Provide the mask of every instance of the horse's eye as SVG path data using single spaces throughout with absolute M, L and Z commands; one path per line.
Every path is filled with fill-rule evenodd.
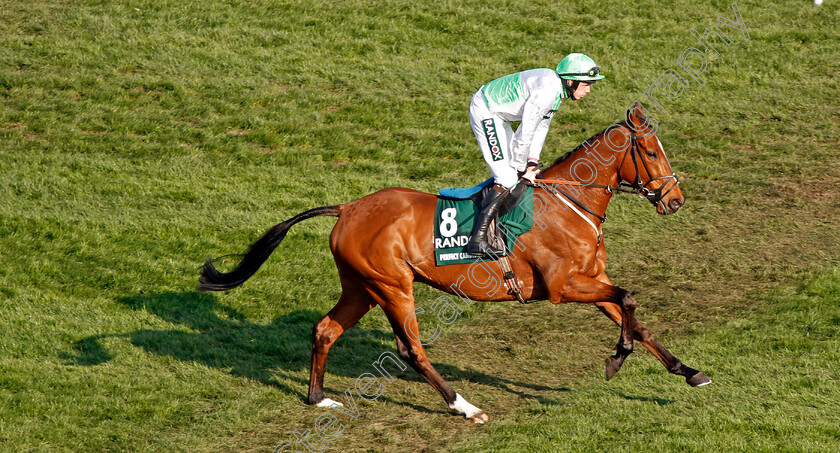
M 654 152 L 647 152 L 647 156 L 651 158 L 656 158 L 657 156 L 658 155 Z

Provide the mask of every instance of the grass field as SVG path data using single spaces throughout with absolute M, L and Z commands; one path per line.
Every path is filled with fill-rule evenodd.
M 312 325 L 335 303 L 340 289 L 326 241 L 335 219 L 315 219 L 296 226 L 260 272 L 242 288 L 219 295 L 193 292 L 204 258 L 241 252 L 267 228 L 311 207 L 342 203 L 392 185 L 424 190 L 476 184 L 487 177 L 466 114 L 472 92 L 490 79 L 522 69 L 553 66 L 568 52 L 583 51 L 594 57 L 607 77 L 584 100 L 561 105 L 542 154 L 549 162 L 615 121 L 638 98 L 660 122 L 660 138 L 681 181 L 687 204 L 676 216 L 659 217 L 648 203 L 629 195 L 614 198 L 604 228 L 612 281 L 636 293 L 639 319 L 678 357 L 713 378 L 713 385 L 691 389 L 640 348 L 610 383 L 603 380 L 603 361 L 615 345 L 619 329 L 590 306 L 475 304 L 427 350 L 433 363 L 458 392 L 491 415 L 490 423 L 477 427 L 450 413 L 435 391 L 408 369 L 376 401 L 360 401 L 358 419 L 339 414 L 340 435 L 328 443 L 311 434 L 312 448 L 333 451 L 835 451 L 840 443 L 840 225 L 840 78 L 840 13 L 835 3 L 738 1 L 748 36 L 716 19 L 735 19 L 728 2 L 548 2 L 267 1 L 1 1 L 0 6 L 0 451 L 267 451 L 309 429 L 326 410 L 305 406 Z M 374 310 L 336 343 L 325 376 L 328 396 L 338 400 L 384 351 L 394 351 L 393 336 L 381 310 Z M 677 98 L 660 95 L 661 113 L 643 95 L 667 68 L 679 72 L 689 84 Z M 714 25 L 732 39 L 714 59 L 691 34 Z M 707 53 L 702 87 L 676 63 L 690 46 Z M 436 292 L 417 286 L 418 305 L 433 302 Z

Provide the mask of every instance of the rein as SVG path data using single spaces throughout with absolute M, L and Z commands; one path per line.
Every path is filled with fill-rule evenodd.
M 621 163 L 618 168 L 620 173 L 629 152 L 637 175 L 633 183 L 622 181 L 620 175 L 618 185 L 608 185 L 589 183 L 584 183 L 560 179 L 549 180 L 545 179 L 538 179 L 533 183 L 528 184 L 550 192 L 570 207 L 580 216 L 591 225 L 596 232 L 599 244 L 601 239 L 601 232 L 593 222 L 582 214 L 575 206 L 585 211 L 596 218 L 602 223 L 606 221 L 606 214 L 600 215 L 571 195 L 556 186 L 562 185 L 582 187 L 589 187 L 603 189 L 610 193 L 619 192 L 632 193 L 647 199 L 654 204 L 658 203 L 679 184 L 679 180 L 675 173 L 666 176 L 652 177 L 646 162 L 642 159 L 642 166 L 650 178 L 645 184 L 642 180 L 639 164 L 639 147 L 636 134 L 630 127 L 622 126 L 627 128 L 630 133 L 631 144 L 624 153 Z M 652 190 L 646 187 L 655 180 L 667 180 L 657 188 Z M 674 184 L 669 184 L 672 179 Z M 575 205 L 569 204 L 569 201 Z M 667 190 L 663 191 L 667 186 Z

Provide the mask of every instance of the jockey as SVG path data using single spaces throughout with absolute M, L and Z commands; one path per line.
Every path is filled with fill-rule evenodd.
M 470 107 L 470 122 L 483 156 L 494 178 L 493 189 L 484 201 L 472 235 L 466 249 L 468 254 L 492 258 L 508 255 L 505 247 L 495 248 L 488 243 L 487 234 L 490 222 L 494 219 L 503 200 L 517 182 L 520 176 L 532 182 L 539 171 L 539 157 L 553 116 L 561 102 L 567 99 L 578 100 L 590 92 L 590 85 L 605 77 L 599 74 L 599 68 L 590 57 L 579 53 L 571 53 L 562 59 L 555 70 L 547 69 L 534 69 L 508 75 L 494 80 L 484 85 L 474 94 Z M 521 121 L 515 133 L 510 125 L 510 121 Z

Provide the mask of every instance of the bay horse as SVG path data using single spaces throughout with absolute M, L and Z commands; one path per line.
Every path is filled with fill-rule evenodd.
M 514 296 L 501 290 L 488 291 L 489 281 L 497 278 L 489 262 L 436 266 L 433 250 L 433 220 L 437 196 L 405 188 L 387 188 L 348 203 L 311 209 L 274 226 L 253 244 L 231 273 L 219 273 L 210 258 L 204 265 L 197 290 L 208 291 L 226 290 L 239 286 L 256 272 L 294 224 L 309 218 L 325 215 L 339 217 L 328 241 L 338 269 L 342 292 L 337 304 L 314 325 L 308 404 L 331 408 L 342 404 L 325 397 L 323 386 L 326 361 L 330 346 L 374 306 L 381 306 L 394 331 L 399 355 L 440 393 L 450 408 L 479 424 L 490 418 L 452 389 L 431 364 L 425 352 L 417 324 L 413 282 L 418 281 L 459 297 L 482 301 L 513 301 Z M 608 203 L 616 190 L 633 191 L 648 199 L 662 215 L 675 213 L 685 200 L 660 142 L 638 101 L 627 111 L 626 120 L 602 131 L 546 168 L 534 185 L 534 227 L 517 239 L 512 266 L 527 300 L 548 300 L 555 304 L 569 302 L 592 303 L 621 328 L 615 355 L 606 358 L 605 377 L 610 380 L 633 350 L 634 340 L 641 342 L 672 373 L 684 377 L 692 387 L 712 382 L 706 375 L 683 364 L 654 338 L 647 328 L 637 320 L 634 313 L 637 303 L 629 291 L 611 284 L 606 272 L 606 250 L 600 233 Z

